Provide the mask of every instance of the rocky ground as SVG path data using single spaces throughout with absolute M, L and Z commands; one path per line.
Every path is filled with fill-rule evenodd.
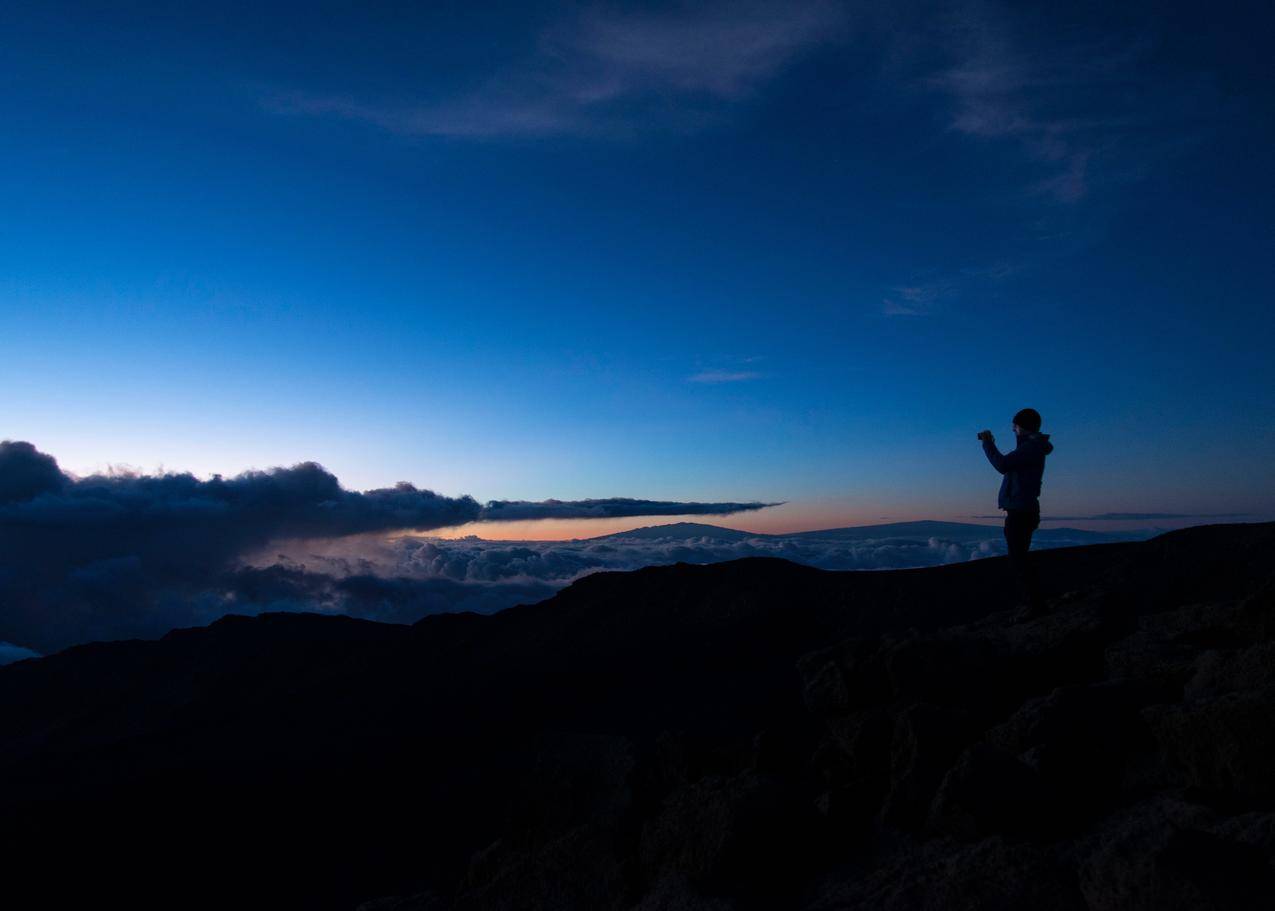
M 771 559 L 588 576 L 549 601 L 492 616 L 440 615 L 408 628 L 305 614 L 233 618 L 151 642 L 100 643 L 0 669 L 0 849 L 7 864 L 3 892 L 20 906 L 247 907 L 438 911 L 466 909 L 1034 908 L 1083 909 L 1270 908 L 1275 900 L 1275 524 L 1200 527 L 1146 541 L 1036 553 L 1052 607 L 1044 617 L 1022 618 L 1012 608 L 1005 560 L 890 573 L 827 573 Z

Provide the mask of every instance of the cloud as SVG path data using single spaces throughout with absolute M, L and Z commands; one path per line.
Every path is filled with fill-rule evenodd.
M 997 285 L 1018 275 L 1028 268 L 1029 260 L 1021 258 L 1014 261 L 1002 260 L 994 261 L 987 265 L 968 266 L 927 281 L 916 281 L 887 289 L 889 296 L 882 299 L 882 313 L 887 316 L 910 317 L 927 316 L 974 294 L 987 294 L 994 291 Z
M 488 613 L 518 604 L 543 600 L 580 577 L 599 571 L 625 571 L 680 562 L 703 564 L 754 556 L 778 557 L 828 569 L 881 569 L 936 565 L 1004 552 L 999 528 L 990 531 L 986 542 L 956 542 L 937 539 L 801 540 L 765 536 L 715 537 L 711 535 L 655 537 L 623 535 L 575 541 L 533 542 L 489 541 L 474 537 L 455 540 L 409 537 L 392 541 L 296 542 L 286 552 L 260 556 L 260 564 L 226 575 L 215 602 L 204 605 L 209 620 L 226 612 L 256 613 L 265 610 L 319 610 L 381 620 L 412 622 L 428 613 L 466 609 Z
M 1251 515 L 1247 513 L 1184 514 L 1176 513 L 1127 513 L 1111 512 L 1085 517 L 1089 520 L 1111 520 L 1118 521 L 1141 520 L 1176 519 L 1217 518 L 1236 518 Z
M 1084 90 L 1103 72 L 1078 51 L 1052 51 L 1047 55 L 1026 50 L 1013 39 L 1005 21 L 984 8 L 971 5 L 957 19 L 949 34 L 949 45 L 958 57 L 957 63 L 928 79 L 929 85 L 951 98 L 950 128 L 965 135 L 990 140 L 1005 139 L 1015 141 L 1034 158 L 1050 166 L 1051 173 L 1038 187 L 1061 202 L 1075 203 L 1085 196 L 1095 123 L 1070 117 L 1056 109 L 1059 96 Z
M 1069 206 L 1090 196 L 1096 181 L 1112 181 L 1122 172 L 1137 173 L 1137 161 L 1151 156 L 1152 134 L 1172 113 L 1147 104 L 1148 97 L 1186 94 L 1166 91 L 1141 68 L 1151 44 L 1148 34 L 1081 34 L 1035 17 L 1046 15 L 990 3 L 966 3 L 937 19 L 936 42 L 947 63 L 928 72 L 921 80 L 924 86 L 945 96 L 950 103 L 947 121 L 950 130 L 982 141 L 1015 143 L 1045 174 L 1029 187 L 1033 193 Z
M 533 56 L 490 76 L 484 84 L 459 97 L 432 100 L 368 101 L 351 97 L 282 93 L 267 100 L 268 107 L 284 113 L 337 116 L 369 123 L 404 135 L 470 138 L 601 133 L 626 130 L 633 123 L 694 127 L 712 121 L 717 108 L 747 99 L 795 58 L 838 34 L 844 25 L 843 5 L 829 0 L 786 2 L 684 4 L 660 10 L 622 10 L 612 7 L 591 7 L 542 31 Z
M 887 317 L 916 318 L 934 314 L 958 299 L 973 300 L 995 293 L 995 285 L 1084 250 L 1102 234 L 1103 215 L 1119 197 L 1111 191 L 1146 176 L 1150 170 L 1207 135 L 1207 122 L 1226 106 L 1189 67 L 1166 67 L 1155 59 L 1156 23 L 1146 18 L 1136 25 L 1096 29 L 1059 12 L 1061 6 L 1029 6 L 971 0 L 937 9 L 907 3 L 880 14 L 878 36 L 888 62 L 882 75 L 913 98 L 936 102 L 936 123 L 963 145 L 997 156 L 992 168 L 972 168 L 972 199 L 999 207 L 1024 205 L 1032 220 L 1001 240 L 998 258 L 961 268 L 945 263 L 919 272 L 926 280 L 911 279 L 882 290 L 880 312 Z
M 33 445 L 27 442 L 2 441 L 0 445 L 0 504 L 30 499 L 38 495 L 61 492 L 68 480 L 59 469 L 56 462 L 51 456 L 38 452 Z
M 448 497 L 407 484 L 360 493 L 343 489 L 335 477 L 314 463 L 201 480 L 187 474 L 145 475 L 128 472 L 75 478 L 58 471 L 55 460 L 26 443 L 0 442 L 0 474 L 6 485 L 0 516 L 0 658 L 30 657 L 24 648 L 48 652 L 85 640 L 157 636 L 176 627 L 206 624 L 225 614 L 301 609 L 393 622 L 413 622 L 428 614 L 461 610 L 487 613 L 545 598 L 585 574 L 680 562 L 710 563 L 752 556 L 778 557 L 829 570 L 862 570 L 930 566 L 1000 555 L 1005 548 L 1000 528 L 917 523 L 885 529 L 848 529 L 776 537 L 685 522 L 588 540 L 545 542 L 486 541 L 476 537 L 448 540 L 416 534 L 390 536 L 388 532 L 488 521 L 741 513 L 768 505 L 744 502 L 703 503 L 615 498 L 568 501 L 477 501 L 471 497 Z M 1037 546 L 1091 543 L 1118 537 L 1050 528 L 1037 533 Z
M 11 644 L 7 642 L 0 642 L 0 665 L 3 665 L 31 658 L 41 657 L 39 653 L 32 650 Z
M 495 85 L 463 99 L 446 101 L 424 106 L 412 103 L 381 103 L 361 101 L 349 96 L 320 96 L 299 92 L 279 93 L 266 99 L 266 107 L 279 113 L 315 116 L 330 116 L 366 122 L 394 133 L 410 136 L 431 136 L 472 139 L 511 136 L 534 136 L 585 131 L 587 124 L 575 106 L 564 104 L 547 91 L 530 91 L 527 86 L 517 87 L 511 84 L 508 88 Z
M 467 611 L 489 614 L 517 604 L 538 602 L 552 596 L 561 586 L 557 583 L 530 579 L 513 579 L 501 581 L 458 580 L 442 575 L 432 577 L 371 572 L 348 574 L 341 571 L 338 561 L 324 573 L 284 560 L 265 567 L 242 567 L 224 575 L 217 586 L 201 594 L 199 600 L 200 622 L 207 623 L 228 613 L 255 614 L 270 611 L 300 611 L 339 614 L 383 622 L 411 623 L 431 614 Z
M 889 316 L 918 316 L 923 315 L 928 311 L 906 303 L 903 303 L 891 298 L 887 298 L 882 300 L 882 314 Z
M 753 371 L 703 370 L 687 378 L 689 382 L 708 384 L 718 384 L 742 382 L 760 378 L 761 374 Z
M 664 88 L 731 99 L 746 95 L 804 50 L 826 39 L 842 25 L 843 13 L 839 3 L 809 2 L 718 4 L 688 4 L 673 11 L 649 12 L 588 11 L 574 26 L 553 33 L 550 42 L 557 51 L 589 61 L 584 70 L 592 75 L 580 95 L 589 101 Z
M 73 479 L 59 470 L 55 461 L 26 442 L 2 441 L 0 455 L 0 639 L 46 650 L 93 639 L 156 635 L 176 626 L 206 621 L 207 591 L 219 585 L 241 556 L 287 539 L 323 540 L 409 529 L 432 529 L 477 521 L 696 514 L 717 515 L 763 508 L 761 503 L 698 503 L 617 498 L 574 501 L 493 501 L 483 505 L 470 496 L 448 497 L 407 483 L 362 493 L 343 489 L 336 477 L 314 462 L 203 480 L 188 474 L 147 475 L 125 471 Z
M 892 296 L 884 299 L 882 311 L 886 316 L 920 316 L 929 314 L 939 302 L 955 294 L 953 281 L 947 280 L 896 287 L 892 291 Z
M 478 517 L 480 521 L 505 521 L 543 519 L 571 519 L 682 515 L 723 515 L 756 510 L 780 504 L 755 502 L 747 503 L 699 503 L 643 500 L 624 498 L 611 498 L 574 501 L 549 500 L 538 502 L 514 501 L 492 501 L 485 506 Z
M 938 538 L 812 539 L 795 536 L 716 537 L 711 535 L 655 537 L 618 535 L 600 539 L 560 542 L 492 542 L 472 539 L 451 541 L 402 539 L 394 566 L 395 571 L 464 581 L 539 580 L 563 585 L 587 573 L 602 570 L 626 570 L 678 562 L 709 563 L 755 556 L 778 557 L 826 569 L 878 569 L 922 566 L 967 560 L 978 554 L 1004 550 L 1000 528 L 991 528 L 987 536 L 988 548 L 979 550 L 985 542 L 953 542 Z
M 680 562 L 706 564 L 748 557 L 776 557 L 828 570 L 879 570 L 934 566 L 1004 555 L 1005 545 L 1000 526 L 949 526 L 942 534 L 925 534 L 926 522 L 909 529 L 848 529 L 790 535 L 761 535 L 704 525 L 681 523 L 584 540 L 519 542 L 421 537 L 290 543 L 285 551 L 257 554 L 252 565 L 227 578 L 214 613 L 306 609 L 345 613 L 368 618 L 409 622 L 429 613 L 450 610 L 489 612 L 542 599 L 583 576 L 600 571 L 625 571 Z M 1133 539 L 1136 535 L 1109 535 L 1065 529 L 1048 529 L 1037 532 L 1037 548 Z

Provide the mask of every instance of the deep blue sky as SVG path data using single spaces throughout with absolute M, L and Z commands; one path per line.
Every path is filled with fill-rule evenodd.
M 188 6 L 5 4 L 0 34 L 0 437 L 29 440 L 78 473 L 114 464 L 227 473 L 314 458 L 355 489 L 406 481 L 480 499 L 629 496 L 684 500 L 791 500 L 773 519 L 745 515 L 732 524 L 765 530 L 994 512 L 995 480 L 973 436 L 986 425 L 1010 446 L 1009 417 L 1024 404 L 1039 408 L 1055 441 L 1043 502 L 1047 514 L 1129 511 L 1275 514 L 1275 316 L 1270 4 L 1170 8 L 1163 4 L 867 6 L 799 2 L 685 6 L 404 4 Z

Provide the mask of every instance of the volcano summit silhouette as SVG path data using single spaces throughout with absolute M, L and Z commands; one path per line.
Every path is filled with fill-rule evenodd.
M 1020 621 L 1009 608 L 1004 559 L 894 572 L 828 572 L 768 558 L 591 575 L 544 602 L 491 615 L 441 614 L 407 627 L 299 613 L 228 618 L 153 641 L 98 643 L 0 668 L 0 847 L 6 860 L 5 893 L 15 907 L 233 907 L 456 911 L 460 909 L 1267 908 L 1275 890 L 1275 524 L 1196 527 L 1142 542 L 1055 549 L 1036 554 L 1050 613 Z

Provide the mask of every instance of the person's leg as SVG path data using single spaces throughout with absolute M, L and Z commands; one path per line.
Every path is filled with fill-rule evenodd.
M 1029 555 L 1032 534 L 1040 522 L 1037 514 L 1016 510 L 1007 510 L 1004 531 L 1009 556 L 1021 597 L 1025 604 L 1035 609 L 1042 606 L 1031 561 Z
M 1040 590 L 1036 567 L 1036 561 L 1030 557 L 1030 548 L 1033 535 L 1040 522 L 1039 512 L 1033 512 L 1024 516 L 1024 524 L 1025 528 L 1021 564 L 1021 573 L 1024 595 L 1032 609 L 1038 611 L 1043 610 L 1044 602 Z
M 1004 526 L 1004 535 L 1007 547 L 1007 551 L 1011 566 L 1013 569 L 1016 581 L 1021 577 L 1020 568 L 1026 543 L 1023 538 L 1022 531 L 1023 524 L 1019 512 L 1007 509 Z

